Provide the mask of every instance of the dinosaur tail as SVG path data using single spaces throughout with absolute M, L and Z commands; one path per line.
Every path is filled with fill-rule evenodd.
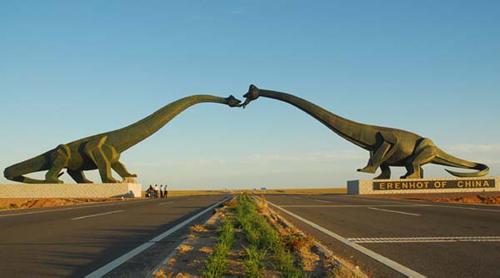
M 458 172 L 446 169 L 447 172 L 454 176 L 459 177 L 480 177 L 484 176 L 488 174 L 490 169 L 487 165 L 479 163 L 469 161 L 455 157 L 439 149 L 437 157 L 432 161 L 437 164 L 454 167 L 475 170 L 477 170 L 477 172 L 468 173 Z
M 40 155 L 19 163 L 13 165 L 5 168 L 4 173 L 5 178 L 14 181 L 26 183 L 44 183 L 44 180 L 40 180 L 22 176 L 29 173 L 41 171 L 48 170 L 50 163 L 49 164 L 50 151 Z

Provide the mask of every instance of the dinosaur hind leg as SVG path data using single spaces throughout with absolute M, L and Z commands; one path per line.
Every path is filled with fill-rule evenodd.
M 93 183 L 92 181 L 87 179 L 83 171 L 79 170 L 69 170 L 68 168 L 68 174 L 78 183 Z
M 414 179 L 423 178 L 423 171 L 422 166 L 432 161 L 436 157 L 438 149 L 436 147 L 429 139 L 424 139 L 417 147 L 414 155 L 410 158 L 406 164 L 407 173 L 400 178 L 405 179 Z
M 380 175 L 373 179 L 390 179 L 391 175 L 391 171 L 389 166 L 385 164 L 382 164 L 380 167 L 382 172 L 381 173 Z
M 45 176 L 45 180 L 44 183 L 62 183 L 64 182 L 58 179 L 62 175 L 61 170 L 68 165 L 67 164 L 67 163 L 69 159 L 69 148 L 65 145 L 59 145 L 53 155 L 52 160 L 52 164 Z
M 122 178 L 131 177 L 137 177 L 137 175 L 135 174 L 131 174 L 126 168 L 124 164 L 118 161 L 116 161 L 111 165 L 113 170 L 115 170 Z

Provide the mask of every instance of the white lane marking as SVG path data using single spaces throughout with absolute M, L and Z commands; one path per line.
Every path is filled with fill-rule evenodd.
M 434 207 L 449 208 L 464 209 L 469 210 L 482 211 L 495 212 L 500 213 L 500 209 L 496 210 L 497 209 L 485 209 L 481 208 L 467 207 L 456 206 L 440 205 L 433 205 Z
M 343 208 L 354 208 L 375 207 L 432 207 L 432 205 L 378 205 L 369 204 L 365 205 L 283 205 L 280 207 L 293 208 Z
M 313 199 L 314 201 L 326 203 L 333 203 L 331 201 L 321 200 L 317 199 Z
M 394 213 L 405 215 L 414 216 L 421 216 L 421 214 L 411 213 L 399 211 L 394 210 L 384 209 L 372 207 L 367 207 L 369 208 L 367 209 L 380 211 Z
M 106 212 L 102 213 L 94 214 L 83 216 L 73 218 L 70 220 L 79 220 L 89 218 L 95 217 L 108 215 L 113 214 L 124 212 L 126 210 L 118 210 L 114 211 Z
M 170 201 L 168 202 L 164 202 L 159 204 L 159 206 L 162 206 L 171 204 L 176 203 L 174 201 Z
M 207 212 L 213 209 L 229 199 L 231 198 L 226 198 L 222 200 L 211 206 L 199 213 L 180 223 L 145 243 L 137 247 L 125 254 L 112 261 L 89 274 L 84 277 L 88 278 L 101 277 L 110 272 L 127 261 L 134 257 L 163 239 L 187 225 Z
M 409 268 L 398 263 L 375 252 L 362 246 L 350 241 L 347 239 L 337 234 L 332 232 L 325 228 L 315 223 L 301 217 L 287 210 L 268 201 L 271 205 L 284 212 L 311 226 L 320 231 L 330 236 L 348 246 L 372 258 L 393 269 L 409 277 L 427 277 Z
M 119 205 L 124 204 L 132 204 L 146 202 L 151 200 L 141 200 L 139 201 L 128 201 L 124 202 L 122 201 L 116 202 L 112 202 L 108 204 L 90 205 L 79 205 L 70 207 L 58 208 L 48 210 L 38 211 L 34 211 L 22 213 L 6 214 L 0 215 L 0 218 L 5 217 L 9 217 L 26 215 L 39 214 L 45 213 L 56 212 L 72 210 L 90 208 L 102 207 Z
M 402 237 L 380 238 L 348 238 L 348 240 L 352 242 L 361 244 L 368 243 L 448 243 L 471 242 L 500 242 L 500 236 L 465 236 L 461 237 Z

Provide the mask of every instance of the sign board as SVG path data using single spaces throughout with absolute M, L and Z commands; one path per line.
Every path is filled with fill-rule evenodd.
M 435 190 L 452 189 L 471 189 L 492 188 L 496 187 L 496 179 L 452 179 L 448 180 L 416 180 L 406 181 L 402 180 L 392 181 L 373 181 L 373 191 L 399 190 L 403 191 L 410 190 L 430 190 L 437 189 Z

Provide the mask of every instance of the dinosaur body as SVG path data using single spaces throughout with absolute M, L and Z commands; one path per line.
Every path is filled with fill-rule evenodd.
M 370 152 L 370 158 L 366 167 L 357 170 L 361 172 L 374 173 L 381 167 L 381 174 L 375 179 L 389 179 L 391 174 L 390 166 L 406 167 L 407 173 L 402 178 L 423 178 L 423 172 L 422 166 L 429 163 L 461 168 L 477 170 L 473 173 L 461 173 L 447 170 L 450 174 L 460 177 L 477 177 L 487 175 L 490 169 L 485 165 L 461 159 L 448 154 L 439 148 L 429 139 L 408 131 L 359 123 L 339 116 L 324 109 L 319 106 L 293 95 L 274 91 L 260 89 L 251 84 L 248 92 L 243 96 L 247 99 L 241 106 L 245 107 L 249 103 L 259 97 L 271 98 L 288 103 L 300 109 L 316 119 L 343 138 Z
M 241 102 L 232 96 L 225 98 L 208 95 L 194 95 L 177 100 L 167 105 L 145 118 L 124 128 L 83 138 L 69 143 L 60 145 L 49 151 L 35 157 L 6 168 L 3 175 L 8 179 L 15 181 L 29 183 L 63 183 L 57 178 L 62 175 L 61 171 L 66 168 L 69 175 L 78 183 L 91 183 L 84 175 L 84 171 L 98 169 L 103 183 L 109 183 L 117 182 L 112 175 L 112 169 L 123 178 L 136 176 L 135 174 L 131 174 L 119 160 L 121 153 L 150 136 L 160 129 L 176 116 L 193 105 L 201 103 L 214 103 L 225 104 L 232 107 L 237 107 Z M 23 175 L 46 170 L 45 180 L 38 180 L 27 177 Z

